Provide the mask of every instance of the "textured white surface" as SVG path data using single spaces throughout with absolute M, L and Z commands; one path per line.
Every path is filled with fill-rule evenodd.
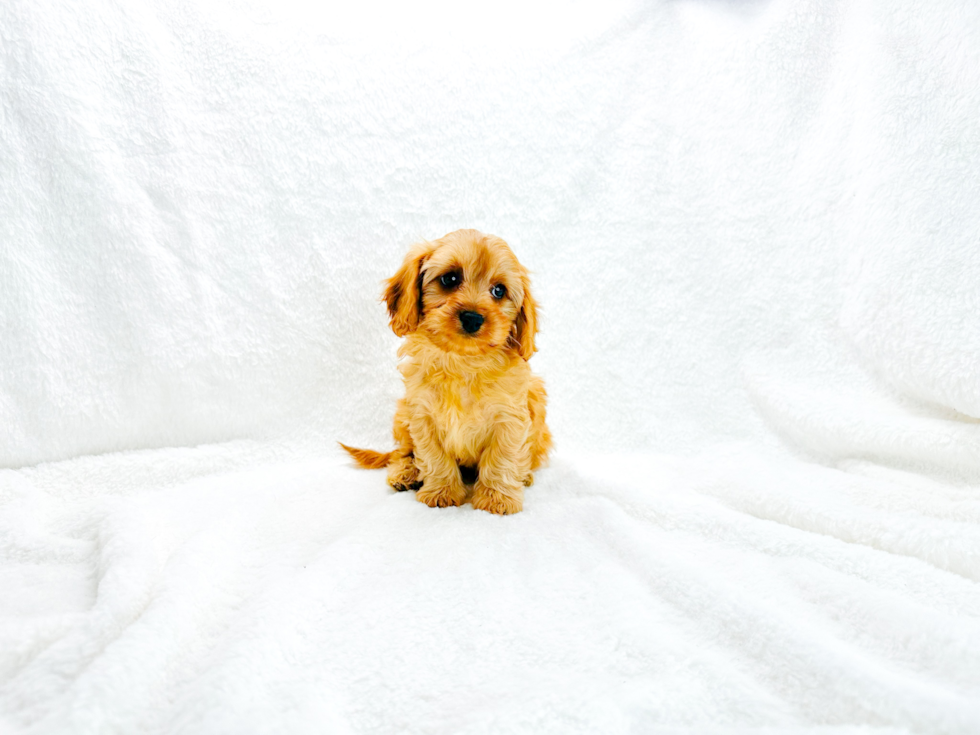
M 72 3 L 17 0 L 0 4 L 0 347 L 0 610 L 0 732 L 667 732 L 974 733 L 980 731 L 980 46 L 980 6 L 969 2 L 663 0 L 649 3 L 499 3 L 466 13 L 454 5 L 365 3 L 346 11 L 297 3 Z M 545 325 L 533 365 L 548 381 L 558 452 L 517 517 L 497 518 L 465 508 L 436 511 L 386 490 L 381 473 L 356 472 L 333 450 L 333 439 L 384 449 L 400 381 L 378 289 L 412 241 L 466 225 L 504 236 L 531 270 Z
M 853 474 L 730 445 L 686 460 L 657 454 L 560 458 L 540 474 L 522 514 L 501 518 L 465 507 L 434 512 L 407 494 L 390 495 L 378 474 L 350 469 L 341 458 L 307 459 L 232 445 L 79 459 L 22 472 L 0 518 L 2 537 L 15 540 L 20 557 L 3 568 L 4 608 L 0 701 L 9 726 L 28 725 L 27 732 L 511 732 L 534 733 L 650 732 L 661 726 L 689 732 L 741 732 L 768 725 L 775 732 L 974 732 L 980 722 L 977 700 L 980 659 L 980 512 L 974 491 L 910 477 Z

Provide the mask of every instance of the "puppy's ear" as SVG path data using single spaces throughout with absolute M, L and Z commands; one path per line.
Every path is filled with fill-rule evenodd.
M 530 291 L 530 283 L 528 277 L 522 275 L 523 300 L 513 326 L 511 340 L 521 356 L 526 360 L 530 358 L 536 350 L 535 341 L 537 330 L 537 304 Z
M 387 280 L 383 298 L 387 305 L 390 325 L 395 334 L 401 337 L 415 331 L 418 325 L 422 311 L 421 270 L 425 261 L 433 251 L 433 247 L 427 242 L 412 248 L 407 255 L 402 265 L 393 277 Z

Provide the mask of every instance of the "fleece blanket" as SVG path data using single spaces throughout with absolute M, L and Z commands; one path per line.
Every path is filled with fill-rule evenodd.
M 964 0 L 668 0 L 597 3 L 391 4 L 373 0 L 348 8 L 303 3 L 16 0 L 0 4 L 0 732 L 20 733 L 682 733 L 980 733 L 980 85 L 980 5 Z M 430 509 L 385 487 L 383 473 L 354 470 L 333 442 L 386 449 L 400 382 L 379 289 L 413 241 L 472 226 L 506 238 L 532 275 L 543 323 L 532 367 L 546 379 L 556 452 L 512 518 L 461 508 Z

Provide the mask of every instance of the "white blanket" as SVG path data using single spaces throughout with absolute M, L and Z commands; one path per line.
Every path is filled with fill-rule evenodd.
M 980 58 L 980 6 L 970 2 L 668 0 L 587 4 L 501 2 L 465 13 L 455 5 L 366 3 L 345 11 L 294 2 L 44 2 L 0 4 L 0 662 L 0 733 L 645 732 L 980 733 Z M 530 270 L 544 317 L 534 369 L 546 378 L 558 450 L 513 518 L 462 508 L 432 510 L 385 487 L 383 473 L 354 470 L 332 442 L 386 448 L 399 381 L 379 290 L 413 240 L 473 226 L 505 237 Z

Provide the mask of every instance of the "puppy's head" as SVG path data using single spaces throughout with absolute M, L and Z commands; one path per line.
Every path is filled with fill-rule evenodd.
M 514 349 L 526 360 L 535 352 L 537 308 L 530 291 L 528 274 L 502 239 L 473 230 L 458 230 L 438 240 L 417 245 L 408 254 L 401 268 L 387 283 L 384 297 L 388 307 L 392 330 L 400 337 L 418 331 L 440 349 L 465 355 L 478 355 L 501 349 Z

